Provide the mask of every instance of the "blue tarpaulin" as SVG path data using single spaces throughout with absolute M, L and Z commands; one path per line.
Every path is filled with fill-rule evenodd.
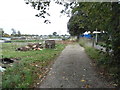
M 80 37 L 83 37 L 91 39 L 93 37 L 89 34 L 84 34 L 86 35 L 80 35 Z

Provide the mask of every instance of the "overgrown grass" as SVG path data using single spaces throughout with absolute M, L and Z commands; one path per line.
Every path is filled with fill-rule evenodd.
M 110 61 L 108 61 L 109 59 L 109 58 L 106 53 L 94 48 L 94 47 L 86 45 L 87 41 L 85 40 L 86 39 L 82 40 L 78 43 L 83 47 L 84 47 L 86 52 L 90 57 L 91 58 L 96 61 L 98 65 L 103 64 L 108 64 L 106 63 Z
M 102 46 L 103 47 L 108 47 L 111 48 L 113 46 L 110 44 L 107 46 L 108 45 L 104 42 L 99 42 L 95 44 Z
M 85 50 L 86 52 L 90 57 L 91 58 L 96 62 L 98 66 L 103 66 L 103 64 L 106 68 L 107 66 L 110 62 L 110 57 L 108 56 L 107 55 L 105 52 L 103 52 L 91 47 L 85 47 Z
M 95 61 L 98 65 L 105 64 L 108 62 L 108 56 L 107 58 L 106 53 L 103 52 L 92 47 L 85 45 L 86 41 L 81 40 L 79 43 L 82 47 L 84 47 L 86 52 L 88 55 L 88 57 L 89 55 L 91 59 L 95 60 Z
M 112 60 L 111 56 L 106 53 L 96 49 L 93 47 L 89 47 L 84 44 L 87 42 L 82 40 L 82 42 L 79 42 L 80 45 L 85 48 L 85 50 L 87 54 L 91 59 L 95 61 L 96 65 L 100 68 L 98 69 L 103 72 L 105 76 L 106 75 L 108 79 L 108 76 L 110 81 L 110 79 L 115 82 L 116 82 L 116 83 L 120 83 L 120 82 L 118 82 L 119 74 L 118 73 L 119 69 L 115 66 L 114 67 L 111 63 L 111 58 Z M 116 85 L 118 84 L 114 84 Z
M 42 75 L 44 75 L 44 73 L 46 70 L 46 69 L 51 62 L 57 57 L 64 48 L 66 46 L 63 44 L 56 44 L 56 49 L 44 49 L 41 51 L 25 51 L 27 52 L 21 51 L 15 51 L 15 48 L 19 47 L 21 45 L 17 45 L 10 43 L 4 43 L 3 46 L 2 51 L 3 49 L 3 57 L 13 58 L 17 58 L 20 60 L 17 60 L 14 64 L 13 62 L 12 66 L 9 66 L 3 74 L 2 77 L 2 87 L 5 88 L 25 88 L 34 87 L 33 84 L 34 83 L 39 79 L 41 79 Z
M 98 60 L 100 56 L 98 50 L 97 50 L 94 48 L 89 47 L 85 47 L 85 50 L 86 52 L 92 59 L 97 60 Z

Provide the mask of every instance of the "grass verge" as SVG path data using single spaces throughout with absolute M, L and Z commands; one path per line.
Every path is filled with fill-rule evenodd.
M 109 80 L 107 81 L 111 81 L 109 82 L 114 81 L 114 83 L 112 85 L 115 87 L 117 87 L 118 84 L 119 83 L 120 83 L 119 81 L 118 83 L 118 79 L 118 73 L 116 73 L 120 70 L 117 68 L 116 67 L 116 66 L 111 65 L 111 56 L 106 54 L 106 53 L 96 49 L 92 47 L 89 47 L 85 45 L 86 41 L 81 40 L 83 41 L 79 42 L 80 45 L 85 48 L 85 50 L 88 56 L 90 57 L 97 67 L 98 71 L 98 73 L 101 73 L 99 74 L 103 76 L 107 79 Z
M 38 79 L 40 80 L 43 76 L 45 72 L 48 68 L 47 68 L 50 63 L 57 57 L 64 48 L 65 46 L 65 44 L 56 44 L 56 49 L 44 49 L 41 51 L 25 51 L 27 52 L 21 51 L 15 51 L 15 48 L 19 47 L 21 45 L 9 43 L 4 43 L 2 48 L 3 52 L 3 57 L 12 58 L 16 58 L 20 59 L 16 61 L 12 64 L 7 67 L 6 71 L 2 73 L 2 88 L 24 88 L 35 87 L 34 84 Z

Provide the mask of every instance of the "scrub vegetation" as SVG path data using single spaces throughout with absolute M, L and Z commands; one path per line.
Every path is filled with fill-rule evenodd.
M 92 62 L 99 68 L 96 68 L 100 70 L 98 72 L 102 75 L 108 79 L 106 80 L 113 81 L 114 81 L 115 85 L 114 83 L 114 86 L 118 86 L 119 81 L 118 83 L 117 79 L 118 80 L 117 74 L 118 76 L 117 72 L 119 72 L 119 69 L 118 68 L 113 66 L 111 63 L 111 56 L 109 55 L 108 57 L 107 53 L 97 49 L 91 46 L 87 46 L 86 43 L 88 43 L 84 40 L 82 40 L 78 43 L 83 47 L 84 47 L 87 54 L 92 60 Z M 116 83 L 117 81 L 117 85 Z

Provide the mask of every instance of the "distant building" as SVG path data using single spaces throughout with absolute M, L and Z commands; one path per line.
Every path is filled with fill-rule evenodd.
M 0 39 L 3 40 L 11 40 L 11 38 L 5 37 L 1 37 Z
M 1 37 L 0 39 L 0 43 L 11 43 L 11 38 L 5 37 Z

